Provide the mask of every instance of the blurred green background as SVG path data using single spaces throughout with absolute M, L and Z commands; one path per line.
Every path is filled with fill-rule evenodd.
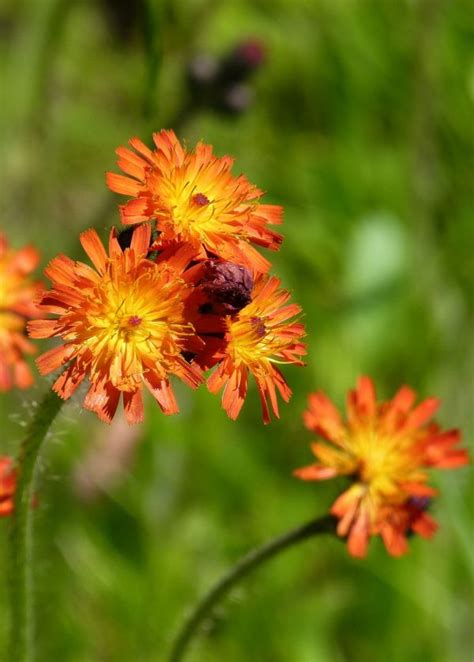
M 308 367 L 284 370 L 295 394 L 278 421 L 264 428 L 254 388 L 237 423 L 227 419 L 216 397 L 176 386 L 182 414 L 166 419 L 149 400 L 145 425 L 130 429 L 118 423 L 109 429 L 80 408 L 80 396 L 65 406 L 44 448 L 38 486 L 40 503 L 35 513 L 35 591 L 39 662 L 161 662 L 185 612 L 222 572 L 251 547 L 328 509 L 342 484 L 306 484 L 292 478 L 291 470 L 310 461 L 309 435 L 300 419 L 309 391 L 323 388 L 339 405 L 359 374 L 373 374 L 381 397 L 389 397 L 405 381 L 423 396 L 438 395 L 444 402 L 438 419 L 445 427 L 462 426 L 467 445 L 473 434 L 472 247 L 473 101 L 474 97 L 473 18 L 470 0 L 190 0 L 129 2 L 116 0 L 1 0 L 1 224 L 17 247 L 31 240 L 41 249 L 44 265 L 59 251 L 81 258 L 77 233 L 94 224 L 104 237 L 117 218 L 118 197 L 105 192 L 104 171 L 115 168 L 114 149 L 135 134 L 148 141 L 153 130 L 173 126 L 190 145 L 200 138 L 237 158 L 236 169 L 268 192 L 266 201 L 285 205 L 284 244 L 273 265 L 305 312 L 309 344 Z M 393 560 L 375 540 L 365 561 L 353 560 L 336 540 L 311 540 L 262 568 L 228 599 L 191 651 L 189 662 L 466 662 L 472 654 L 472 536 L 468 468 L 433 477 L 442 494 L 433 509 L 441 529 L 431 542 L 412 538 L 409 556 Z M 248 37 L 263 43 L 267 57 L 236 99 L 254 99 L 241 113 L 209 107 L 206 94 L 190 95 L 187 71 L 196 54 L 219 58 Z M 1 451 L 14 453 L 45 384 L 40 378 L 32 391 L 1 396 Z M 0 587 L 0 638 L 3 648 L 7 625 L 5 586 Z M 3 574 L 8 522 L 0 521 L 0 570 Z

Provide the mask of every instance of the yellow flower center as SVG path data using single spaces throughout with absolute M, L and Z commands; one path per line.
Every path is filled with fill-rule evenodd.
M 222 204 L 220 205 L 206 193 L 200 192 L 186 184 L 182 189 L 176 189 L 166 202 L 166 206 L 169 207 L 169 212 L 165 212 L 160 208 L 156 210 L 156 218 L 162 218 L 165 223 L 171 219 L 172 227 L 174 231 L 180 233 L 185 237 L 199 237 L 205 232 L 219 229 L 219 223 L 217 218 L 221 211 Z M 160 196 L 160 200 L 163 200 L 163 196 Z
M 193 327 L 183 321 L 183 281 L 177 277 L 171 278 L 164 277 L 160 267 L 152 262 L 142 261 L 138 268 L 126 270 L 123 261 L 110 264 L 106 273 L 87 298 L 87 309 L 67 313 L 63 319 L 65 326 L 64 338 L 82 347 L 82 357 L 98 372 L 109 371 L 112 384 L 125 390 L 139 380 L 149 365 L 163 364 L 164 369 L 169 359 L 181 353 L 181 340 L 193 333 Z
M 229 352 L 236 363 L 240 362 L 247 365 L 257 364 L 263 361 L 280 362 L 275 355 L 285 345 L 280 338 L 267 327 L 263 318 L 252 314 L 253 305 L 251 303 L 247 308 L 240 312 L 236 318 L 228 317 Z
M 181 320 L 180 312 L 182 308 L 178 297 L 171 296 L 169 284 L 160 289 L 142 290 L 131 283 L 125 283 L 115 287 L 111 282 L 101 286 L 98 305 L 91 306 L 92 310 L 88 315 L 90 339 L 105 341 L 116 351 L 121 349 L 123 344 L 145 345 L 148 343 L 155 346 L 161 344 L 168 329 L 173 323 Z
M 357 475 L 360 481 L 365 484 L 372 495 L 382 494 L 386 497 L 390 497 L 399 493 L 399 484 L 413 479 L 413 472 L 417 465 L 417 461 L 409 451 L 409 439 L 405 436 L 388 436 L 381 434 L 375 427 L 366 427 L 352 434 L 349 445 L 350 453 L 353 456 Z
M 225 216 L 236 209 L 244 200 L 243 196 L 239 189 L 239 184 L 229 175 L 224 173 L 208 172 L 204 170 L 197 173 L 172 171 L 168 177 L 163 174 L 151 173 L 148 185 L 150 189 L 157 192 L 154 215 L 161 224 L 161 229 L 166 231 L 167 226 L 174 236 L 178 234 L 184 240 L 191 241 L 195 240 L 206 241 L 207 233 L 226 232 L 227 234 L 238 233 L 234 226 Z M 158 175 L 158 181 L 154 180 Z

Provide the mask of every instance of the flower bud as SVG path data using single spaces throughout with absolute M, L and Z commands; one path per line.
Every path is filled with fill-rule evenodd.
M 235 314 L 251 302 L 251 293 L 253 286 L 253 279 L 249 270 L 242 266 L 231 262 L 215 260 L 208 260 L 205 264 L 205 270 L 201 286 L 202 290 L 208 298 L 208 302 L 204 306 L 202 312 L 212 312 L 216 314 Z

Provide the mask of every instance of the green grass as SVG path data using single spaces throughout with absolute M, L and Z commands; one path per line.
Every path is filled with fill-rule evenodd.
M 184 67 L 189 54 L 200 51 L 222 53 L 242 37 L 257 36 L 267 44 L 267 64 L 254 78 L 255 101 L 250 111 L 235 119 L 200 110 L 180 128 L 180 135 L 192 145 L 199 138 L 236 157 L 236 169 L 268 192 L 266 200 L 285 205 L 284 243 L 273 267 L 305 311 L 309 348 L 308 367 L 284 370 L 295 393 L 278 422 L 262 426 L 256 390 L 252 390 L 238 422 L 228 420 L 214 396 L 177 387 L 182 414 L 164 418 L 150 400 L 131 458 L 117 480 L 88 501 L 77 487 L 77 470 L 97 449 L 105 427 L 80 408 L 80 396 L 65 406 L 45 448 L 38 487 L 39 505 L 35 513 L 35 589 L 38 662 L 161 662 L 184 613 L 221 573 L 251 547 L 328 509 L 341 484 L 305 484 L 292 478 L 291 470 L 310 461 L 309 436 L 300 420 L 308 392 L 322 388 L 340 405 L 359 373 L 372 374 L 382 397 L 390 397 L 401 383 L 410 383 L 422 396 L 437 395 L 444 401 L 439 418 L 444 427 L 462 426 L 467 444 L 472 440 L 473 349 L 472 186 L 473 23 L 469 0 L 239 0 L 217 3 L 182 0 L 157 4 L 156 30 L 145 48 L 140 21 L 135 24 L 129 41 L 119 40 L 95 0 L 5 0 L 0 6 L 2 32 L 0 67 L 5 83 L 0 111 L 2 196 L 1 224 L 16 246 L 32 241 L 40 247 L 44 263 L 62 251 L 80 258 L 78 232 L 95 223 L 103 236 L 117 219 L 116 198 L 106 196 L 103 172 L 114 167 L 114 149 L 135 134 L 147 141 L 152 130 L 171 126 L 186 98 Z M 352 560 L 337 541 L 316 538 L 259 570 L 227 602 L 189 655 L 190 662 L 467 662 L 472 648 L 472 561 L 469 469 L 435 476 L 441 495 L 433 508 L 441 529 L 431 542 L 412 538 L 410 555 L 396 561 L 375 540 L 366 561 Z M 32 406 L 46 386 L 40 379 L 31 392 L 1 395 L 1 451 L 15 453 Z M 0 589 L 0 651 L 7 637 L 6 594 Z M 151 53 L 159 63 L 154 91 L 147 90 Z M 7 521 L 0 522 L 0 573 L 7 542 Z

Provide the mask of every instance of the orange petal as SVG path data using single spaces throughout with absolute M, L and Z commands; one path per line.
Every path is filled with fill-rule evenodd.
M 27 324 L 28 335 L 32 338 L 38 339 L 43 338 L 49 338 L 55 336 L 57 332 L 60 327 L 57 320 L 30 320 Z
M 362 376 L 358 378 L 356 390 L 357 396 L 357 405 L 358 415 L 366 417 L 373 417 L 376 412 L 376 395 L 373 381 L 368 376 Z
M 399 557 L 405 554 L 408 550 L 408 546 L 405 532 L 395 527 L 385 523 L 381 530 L 381 535 L 386 548 L 389 553 L 390 554 L 395 557 Z
M 345 432 L 345 428 L 338 410 L 332 402 L 322 391 L 309 395 L 309 409 L 304 412 L 303 416 L 306 427 L 310 430 L 318 433 L 337 444 L 344 438 Z
M 122 249 L 119 242 L 117 238 L 117 231 L 115 227 L 112 227 L 109 236 L 109 254 L 111 258 L 116 257 L 122 255 Z
M 122 194 L 130 196 L 135 196 L 139 194 L 143 187 L 139 182 L 127 176 L 122 175 L 110 172 L 106 172 L 106 183 L 110 190 L 116 193 Z
M 153 164 L 155 160 L 153 153 L 138 137 L 134 137 L 129 140 L 129 144 L 142 156 L 144 157 L 149 164 Z
M 432 537 L 436 532 L 438 528 L 438 525 L 434 519 L 428 514 L 423 512 L 413 523 L 411 527 L 414 532 L 423 537 L 428 539 Z
M 98 271 L 101 273 L 105 272 L 107 261 L 107 255 L 104 247 L 97 233 L 94 229 L 88 229 L 80 235 L 80 241 L 85 251 Z
M 412 482 L 405 482 L 400 484 L 400 488 L 404 490 L 408 494 L 411 496 L 423 497 L 425 496 L 430 497 L 435 496 L 439 493 L 436 489 L 422 483 Z
M 303 480 L 324 480 L 332 478 L 337 476 L 337 471 L 332 467 L 327 467 L 320 465 L 310 465 L 293 471 L 293 475 Z
M 172 415 L 178 413 L 179 409 L 172 389 L 168 379 L 162 378 L 151 371 L 148 371 L 144 376 L 144 380 L 146 385 L 153 396 L 157 401 L 160 407 L 165 415 Z
M 228 379 L 225 385 L 222 400 L 222 405 L 228 416 L 233 420 L 237 418 L 243 405 L 247 391 L 248 379 L 248 372 L 246 367 L 242 366 L 233 370 Z M 264 422 L 269 422 L 265 420 L 265 411 L 264 413 Z
M 145 223 L 134 230 L 132 237 L 131 244 L 131 248 L 137 256 L 146 256 L 149 250 L 151 235 L 151 224 Z
M 14 380 L 16 384 L 19 388 L 24 389 L 28 388 L 32 385 L 34 381 L 33 376 L 29 367 L 25 361 L 20 360 L 15 362 L 14 367 Z
M 9 498 L 11 499 L 5 499 L 1 501 L 0 502 L 0 517 L 5 516 L 10 516 L 13 510 L 13 499 Z
M 55 392 L 64 400 L 69 399 L 85 378 L 85 372 L 78 370 L 76 364 L 74 362 L 62 373 L 54 383 L 52 387 Z
M 124 409 L 127 422 L 130 424 L 141 423 L 144 419 L 144 408 L 142 399 L 141 390 L 137 390 L 133 392 L 123 392 Z
M 402 386 L 390 402 L 385 412 L 381 418 L 381 425 L 386 431 L 390 432 L 394 431 L 407 414 L 415 401 L 416 394 L 412 389 L 407 386 Z
M 16 252 L 10 264 L 11 267 L 18 270 L 24 274 L 29 274 L 38 266 L 40 257 L 38 251 L 32 245 L 28 245 Z
M 139 223 L 147 221 L 151 219 L 153 215 L 153 209 L 150 205 L 149 200 L 145 197 L 139 197 L 128 201 L 126 204 L 119 207 L 122 223 L 126 225 Z
M 92 384 L 84 400 L 83 407 L 96 413 L 99 418 L 106 423 L 110 423 L 116 411 L 120 398 L 120 391 L 109 384 L 100 383 Z
M 361 511 L 356 521 L 351 528 L 348 537 L 348 550 L 351 555 L 357 558 L 364 558 L 367 553 L 368 544 L 370 536 L 370 528 L 368 515 L 365 511 Z
M 438 399 L 434 398 L 427 398 L 416 407 L 407 418 L 403 428 L 406 430 L 412 430 L 418 428 L 431 419 L 438 408 L 440 403 Z
M 41 375 L 46 375 L 68 362 L 72 357 L 75 351 L 75 346 L 66 344 L 54 348 L 48 351 L 36 359 L 36 364 Z

